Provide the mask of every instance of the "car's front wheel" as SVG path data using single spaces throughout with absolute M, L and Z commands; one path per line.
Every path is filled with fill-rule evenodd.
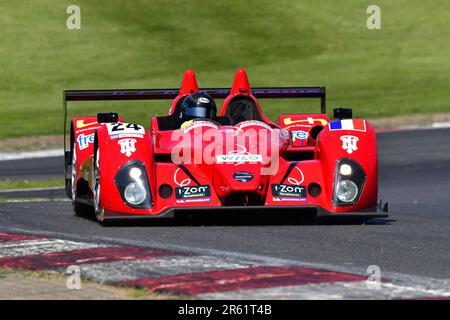
M 100 169 L 100 154 L 98 144 L 97 136 L 95 137 L 94 146 L 93 171 L 92 180 L 93 178 L 92 190 L 93 188 L 93 196 L 94 208 L 95 216 L 98 222 L 103 223 L 104 219 L 104 211 L 100 203 L 101 188 Z
M 85 217 L 90 216 L 88 215 L 92 213 L 92 209 L 87 205 L 80 202 L 76 200 L 77 196 L 76 183 L 77 163 L 76 144 L 77 143 L 74 143 L 72 147 L 72 153 L 71 176 L 70 182 L 71 192 L 71 197 L 72 205 L 74 212 L 76 216 Z

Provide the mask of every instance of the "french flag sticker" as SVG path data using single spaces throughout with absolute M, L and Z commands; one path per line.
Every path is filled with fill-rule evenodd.
M 366 132 L 366 121 L 364 120 L 350 119 L 344 119 L 346 120 L 341 120 L 330 122 L 329 127 L 330 131 L 339 130 L 349 130 Z

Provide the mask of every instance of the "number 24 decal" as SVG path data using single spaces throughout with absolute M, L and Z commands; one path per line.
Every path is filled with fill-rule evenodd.
M 136 124 L 126 123 L 117 123 L 113 124 L 109 124 L 108 127 L 109 134 L 134 133 L 145 134 L 145 129 L 141 126 Z
M 130 124 L 118 123 L 114 125 L 113 124 L 111 131 L 115 132 L 116 131 L 122 131 L 126 129 L 124 128 L 131 129 L 138 131 L 142 128 L 139 125 L 135 124 Z

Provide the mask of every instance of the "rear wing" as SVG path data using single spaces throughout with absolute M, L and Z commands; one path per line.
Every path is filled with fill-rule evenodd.
M 67 115 L 67 102 L 74 101 L 109 101 L 132 100 L 163 100 L 176 98 L 179 95 L 180 89 L 128 89 L 124 90 L 64 90 L 63 95 L 64 121 L 64 148 L 66 151 L 66 137 Z M 284 98 L 320 98 L 321 111 L 322 115 L 326 113 L 326 91 L 325 87 L 275 87 L 263 88 L 252 88 L 251 92 L 254 97 L 258 99 L 265 98 L 273 98 L 277 99 Z M 216 99 L 225 99 L 230 93 L 231 89 L 225 88 L 207 88 L 199 91 L 207 94 Z

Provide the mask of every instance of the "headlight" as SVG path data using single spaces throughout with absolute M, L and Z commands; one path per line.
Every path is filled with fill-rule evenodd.
M 342 164 L 340 167 L 339 171 L 341 175 L 346 176 L 348 176 L 352 174 L 352 167 L 348 164 Z
M 131 161 L 120 168 L 115 178 L 115 182 L 117 187 L 124 202 L 130 207 L 146 209 L 151 208 L 152 204 L 152 199 L 150 191 L 150 188 L 144 164 L 139 161 Z
M 358 194 L 358 188 L 355 183 L 349 180 L 343 180 L 338 183 L 338 184 L 336 192 L 336 195 L 339 200 L 346 203 L 353 202 L 356 198 Z
M 333 206 L 347 206 L 352 205 L 357 202 L 362 191 L 366 180 L 366 176 L 364 171 L 360 165 L 354 160 L 347 158 L 343 158 L 338 160 L 336 165 L 334 186 L 333 195 Z
M 125 198 L 130 204 L 134 205 L 138 205 L 142 203 L 145 199 L 147 194 L 145 188 L 138 183 L 132 182 L 125 189 L 124 194 Z
M 134 167 L 130 169 L 129 174 L 131 178 L 135 179 L 135 180 L 140 178 L 142 174 L 142 173 L 141 169 L 137 167 Z

